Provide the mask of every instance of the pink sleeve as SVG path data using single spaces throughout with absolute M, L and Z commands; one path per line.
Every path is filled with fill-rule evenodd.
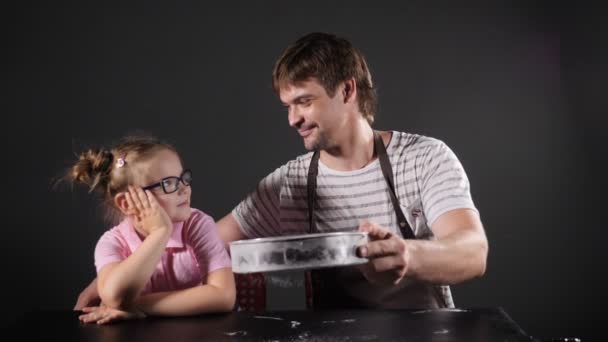
M 118 229 L 114 228 L 112 230 L 106 231 L 98 241 L 96 246 L 94 255 L 95 261 L 95 266 L 98 273 L 104 266 L 105 266 L 111 263 L 119 262 L 127 258 L 128 247 L 126 243 L 119 233 Z
M 196 209 L 191 218 L 187 224 L 185 236 L 187 243 L 192 247 L 197 259 L 202 276 L 222 268 L 231 268 L 231 260 L 224 246 L 224 242 L 220 237 L 217 227 L 213 218 Z

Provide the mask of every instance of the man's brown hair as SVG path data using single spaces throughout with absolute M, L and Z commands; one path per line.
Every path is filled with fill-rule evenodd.
M 332 34 L 315 32 L 305 35 L 289 46 L 276 61 L 273 72 L 273 88 L 278 95 L 281 87 L 306 80 L 310 78 L 316 78 L 330 97 L 334 96 L 337 88 L 342 82 L 354 78 L 357 87 L 359 109 L 367 121 L 372 125 L 376 111 L 377 96 L 367 64 L 362 53 L 347 40 L 336 36 Z

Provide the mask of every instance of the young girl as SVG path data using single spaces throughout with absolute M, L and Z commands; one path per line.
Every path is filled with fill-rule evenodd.
M 65 176 L 70 180 L 86 184 L 93 190 L 99 190 L 111 217 L 122 219 L 120 223 L 104 233 L 95 247 L 95 261 L 98 277 L 97 285 L 101 300 L 101 305 L 84 308 L 80 320 L 84 322 L 102 324 L 114 321 L 156 315 L 176 316 L 232 310 L 235 300 L 235 285 L 229 257 L 212 218 L 199 210 L 190 208 L 192 171 L 183 168 L 180 158 L 174 147 L 151 137 L 126 137 L 110 150 L 94 149 L 83 152 Z

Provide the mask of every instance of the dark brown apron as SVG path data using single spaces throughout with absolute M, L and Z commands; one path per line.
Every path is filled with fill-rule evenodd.
M 365 308 L 369 306 L 359 299 L 349 295 L 343 288 L 342 284 L 356 282 L 368 282 L 357 269 L 331 268 L 308 271 L 306 275 L 307 281 L 307 307 L 315 309 L 346 309 Z M 391 201 L 395 211 L 399 228 L 404 239 L 416 239 L 416 238 L 402 211 L 395 191 L 393 174 L 390 162 L 382 139 L 378 133 L 374 130 L 374 150 L 379 160 L 382 172 L 389 190 Z M 313 154 L 309 167 L 307 182 L 309 233 L 318 233 L 314 219 L 314 213 L 316 202 L 316 193 L 318 169 L 318 163 L 321 151 L 316 150 Z M 447 307 L 444 298 L 436 286 L 432 286 L 434 294 L 440 306 Z

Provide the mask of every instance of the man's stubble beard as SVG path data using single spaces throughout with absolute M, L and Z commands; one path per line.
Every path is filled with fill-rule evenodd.
M 329 145 L 329 141 L 325 136 L 320 130 L 317 126 L 316 130 L 317 131 L 311 135 L 315 135 L 311 141 L 307 142 L 305 138 L 304 143 L 304 145 L 306 150 L 311 151 L 319 150 L 323 150 L 327 149 Z

